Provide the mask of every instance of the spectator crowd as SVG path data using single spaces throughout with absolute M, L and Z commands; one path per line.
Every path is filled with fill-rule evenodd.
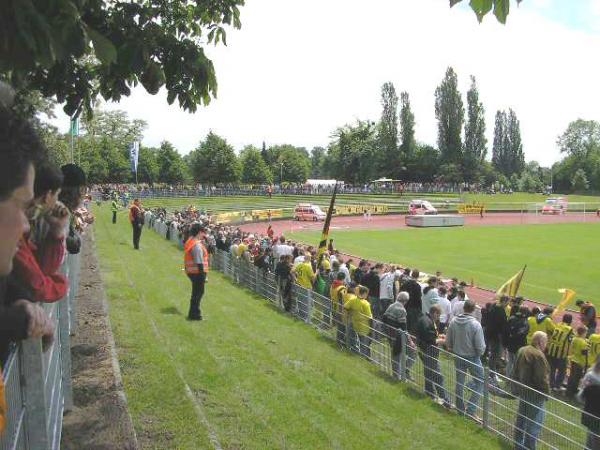
M 580 315 L 564 314 L 560 320 L 553 318 L 553 307 L 526 307 L 522 297 L 501 296 L 481 307 L 468 297 L 466 283 L 454 278 L 448 279 L 439 272 L 434 275 L 423 274 L 418 269 L 361 260 L 342 255 L 330 239 L 325 251 L 276 235 L 270 223 L 264 234 L 247 232 L 238 227 L 214 224 L 210 216 L 191 207 L 181 211 L 171 212 L 161 209 L 147 212 L 149 222 L 162 221 L 167 224 L 171 239 L 175 232 L 182 243 L 187 240 L 190 224 L 200 222 L 206 227 L 206 247 L 210 253 L 227 252 L 235 263 L 251 265 L 264 272 L 274 274 L 284 309 L 304 319 L 309 312 L 307 302 L 295 294 L 294 284 L 318 294 L 324 301 L 315 303 L 312 313 L 319 315 L 322 327 L 335 327 L 337 343 L 370 359 L 373 343 L 389 342 L 392 368 L 395 377 L 413 380 L 412 367 L 418 358 L 422 361 L 425 392 L 440 404 L 480 421 L 477 412 L 481 407 L 484 381 L 499 393 L 506 392 L 520 399 L 514 438 L 517 448 L 535 448 L 544 420 L 544 404 L 550 395 L 584 403 L 582 423 L 589 429 L 588 448 L 599 449 L 600 415 L 600 333 L 596 333 L 596 309 L 589 301 L 577 300 Z M 451 352 L 455 365 L 455 399 L 449 398 L 439 360 L 441 352 Z

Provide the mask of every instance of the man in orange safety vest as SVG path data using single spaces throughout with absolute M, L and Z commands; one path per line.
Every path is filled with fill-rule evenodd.
M 204 293 L 206 280 L 209 269 L 209 255 L 204 243 L 206 232 L 205 227 L 199 223 L 193 223 L 190 228 L 190 236 L 184 246 L 184 257 L 185 271 L 192 284 L 192 291 L 188 316 L 188 320 L 203 320 L 200 308 L 200 303 Z

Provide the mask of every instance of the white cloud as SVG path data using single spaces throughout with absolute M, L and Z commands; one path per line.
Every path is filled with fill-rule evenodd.
M 211 130 L 222 135 L 238 148 L 246 144 L 285 143 L 309 147 L 327 144 L 334 129 L 357 118 L 377 119 L 380 114 L 380 85 L 392 80 L 398 92 L 408 90 L 416 117 L 418 141 L 436 143 L 436 123 L 434 113 L 434 91 L 449 64 L 458 72 L 461 90 L 466 93 L 471 73 L 477 77 L 481 98 L 485 106 L 490 150 L 496 109 L 513 108 L 520 119 L 526 156 L 547 165 L 560 157 L 554 141 L 570 121 L 580 117 L 599 120 L 600 90 L 596 88 L 600 74 L 600 63 L 595 56 L 595 49 L 599 48 L 600 36 L 569 29 L 541 16 L 545 0 L 529 0 L 512 9 L 507 26 L 500 25 L 490 14 L 480 26 L 466 4 L 450 9 L 447 2 L 436 0 L 373 0 L 367 3 L 356 0 L 262 0 L 248 3 L 242 10 L 242 30 L 228 34 L 228 46 L 209 50 L 216 66 L 219 85 L 219 98 L 193 115 L 180 111 L 176 105 L 167 106 L 164 93 L 153 97 L 138 89 L 131 97 L 112 107 L 126 110 L 132 117 L 146 119 L 149 125 L 143 144 L 155 145 L 163 139 L 171 140 L 181 152 L 188 153 Z

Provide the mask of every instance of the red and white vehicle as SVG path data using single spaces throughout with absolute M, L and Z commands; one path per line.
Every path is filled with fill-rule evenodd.
M 548 198 L 543 205 L 541 213 L 544 215 L 550 214 L 551 215 L 555 215 L 566 214 L 568 207 L 568 202 L 565 198 L 561 197 L 555 198 Z
M 294 212 L 294 219 L 298 221 L 302 220 L 319 221 L 324 221 L 326 218 L 326 214 L 319 206 L 307 203 L 301 203 L 296 206 Z
M 439 214 L 437 210 L 429 201 L 425 200 L 412 200 L 409 205 L 408 212 L 409 215 L 434 215 Z

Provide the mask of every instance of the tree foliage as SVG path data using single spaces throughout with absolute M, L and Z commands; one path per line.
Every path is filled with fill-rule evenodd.
M 268 184 L 272 183 L 272 174 L 264 160 L 260 152 L 256 147 L 250 146 L 246 146 L 240 155 L 241 165 L 242 170 L 241 180 L 243 183 L 254 184 Z
M 236 183 L 240 181 L 241 170 L 239 161 L 232 146 L 229 145 L 225 139 L 217 135 L 211 131 L 207 136 L 205 140 L 201 142 L 198 148 L 191 152 L 189 159 L 194 180 L 198 182 L 211 184 L 216 183 Z
M 445 76 L 440 85 L 436 88 L 435 95 L 435 114 L 438 121 L 438 147 L 441 153 L 441 157 L 444 162 L 449 163 L 460 164 L 462 157 L 462 141 L 461 137 L 464 120 L 464 110 L 462 98 L 458 88 L 457 75 L 452 67 L 448 67 Z
M 524 168 L 525 163 L 520 131 L 520 123 L 514 111 L 510 108 L 508 114 L 504 111 L 497 111 L 495 124 L 492 161 L 495 169 L 506 176 L 510 176 L 514 174 L 520 175 Z
M 475 181 L 478 174 L 478 170 L 485 159 L 487 154 L 487 140 L 485 136 L 485 110 L 482 103 L 479 100 L 479 94 L 475 79 L 472 75 L 471 80 L 471 86 L 467 94 L 467 118 L 465 126 L 465 135 L 463 157 L 463 168 L 465 181 Z
M 382 112 L 378 130 L 379 150 L 379 156 L 378 167 L 381 174 L 387 176 L 393 176 L 398 172 L 401 162 L 398 146 L 398 97 L 392 82 L 387 82 L 382 85 L 381 92 L 381 98 Z
M 411 158 L 416 148 L 415 129 L 415 117 L 412 111 L 408 92 L 402 92 L 400 98 L 400 149 L 402 157 L 406 160 Z
M 225 25 L 240 28 L 239 9 L 244 0 L 209 0 L 196 2 L 149 0 L 130 2 L 95 0 L 24 1 L 8 0 L 3 3 L 0 19 L 0 74 L 19 90 L 40 90 L 45 97 L 55 97 L 59 103 L 65 103 L 64 110 L 68 115 L 78 114 L 85 108 L 90 113 L 95 99 L 100 93 L 104 99 L 117 101 L 130 94 L 131 88 L 139 83 L 151 94 L 156 94 L 163 85 L 167 92 L 167 101 L 172 104 L 176 98 L 183 109 L 194 112 L 199 104 L 208 104 L 218 91 L 213 63 L 204 53 L 203 45 L 222 42 L 226 43 Z
M 511 0 L 470 0 L 470 5 L 476 15 L 479 22 L 481 22 L 486 14 L 493 10 L 494 15 L 499 22 L 505 24 L 510 10 L 510 4 Z M 451 7 L 458 3 L 459 3 L 463 0 L 450 0 L 450 5 Z M 516 0 L 517 5 L 523 0 Z
M 187 180 L 188 169 L 181 156 L 170 142 L 164 140 L 156 152 L 156 163 L 158 170 L 158 180 L 163 183 L 175 184 L 179 184 Z

